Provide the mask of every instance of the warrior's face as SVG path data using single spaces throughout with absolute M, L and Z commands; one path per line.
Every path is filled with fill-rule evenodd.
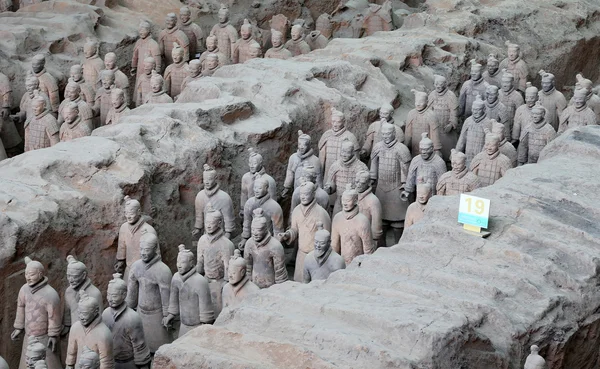
M 121 107 L 124 103 L 124 95 L 120 94 L 115 94 L 111 95 L 111 105 L 116 109 Z
M 220 229 L 221 229 L 222 222 L 220 218 L 214 217 L 206 217 L 205 220 L 205 229 L 208 234 L 214 234 Z
M 76 100 L 79 96 L 79 89 L 77 85 L 69 84 L 71 85 L 67 85 L 67 87 L 65 90 L 65 97 L 72 101 Z
M 394 141 L 396 133 L 394 128 L 393 127 L 391 128 L 383 128 L 381 132 L 382 138 L 382 140 L 385 142 L 383 143 L 389 144 Z
M 229 282 L 234 285 L 241 281 L 245 276 L 246 274 L 246 267 L 243 265 L 239 266 L 232 264 L 229 265 L 228 272 Z
M 211 190 L 217 183 L 216 180 L 216 174 L 213 172 L 206 172 L 203 177 L 203 182 L 205 189 Z
M 496 102 L 498 98 L 498 91 L 495 89 L 490 89 L 486 91 L 486 98 L 487 102 L 491 104 Z
M 513 80 L 508 78 L 503 78 L 501 81 L 501 85 L 502 91 L 507 92 L 511 91 L 511 90 L 513 87 Z
M 182 23 L 186 23 L 190 20 L 191 16 L 191 13 L 189 9 L 184 8 L 180 10 L 180 18 Z
M 107 293 L 107 297 L 108 305 L 112 308 L 117 308 L 121 306 L 125 300 L 126 296 L 126 292 L 119 288 L 114 287 L 109 284 L 108 290 Z
M 272 46 L 276 48 L 282 45 L 282 35 L 278 33 L 273 33 L 271 38 Z
M 485 113 L 484 107 L 482 106 L 473 106 L 472 109 L 472 114 L 474 118 L 478 119 L 482 117 Z
M 175 64 L 179 64 L 183 59 L 183 53 L 179 51 L 177 51 L 172 54 L 172 57 Z
M 179 274 L 181 275 L 185 274 L 191 270 L 194 265 L 193 264 L 192 259 L 190 256 L 186 255 L 182 255 L 180 254 L 177 259 L 177 269 Z
M 207 57 L 207 68 L 210 70 L 212 70 L 218 67 L 218 58 L 216 57 Z
M 104 89 L 109 90 L 114 83 L 114 75 L 106 75 L 102 77 L 102 85 Z
M 515 47 L 509 47 L 507 51 L 508 57 L 511 61 L 512 61 L 516 60 L 519 56 L 519 48 Z
M 135 206 L 126 206 L 125 213 L 125 215 L 126 219 L 129 224 L 134 224 L 138 222 L 141 216 L 141 210 L 139 207 Z
M 89 43 L 84 45 L 84 54 L 86 58 L 89 58 L 95 55 L 97 50 L 97 46 L 91 43 Z
M 302 155 L 306 154 L 309 150 L 310 148 L 310 143 L 308 140 L 304 139 L 299 139 L 298 142 L 298 152 Z
M 177 18 L 173 16 L 168 15 L 165 19 L 165 24 L 167 29 L 171 29 L 175 27 L 177 22 Z
M 254 174 L 258 172 L 262 169 L 262 159 L 257 158 L 255 157 L 251 157 L 249 160 L 249 165 L 250 173 Z
M 358 175 L 355 181 L 355 185 L 357 192 L 361 193 L 367 190 L 370 185 L 370 178 L 367 176 L 362 176 Z
M 141 259 L 145 262 L 147 263 L 151 261 L 156 255 L 157 254 L 155 245 L 150 243 L 147 243 L 140 241 L 140 249 Z
M 480 68 L 471 68 L 470 75 L 470 76 L 472 80 L 477 81 L 482 77 L 482 73 Z
M 62 113 L 62 115 L 65 122 L 66 123 L 71 123 L 75 122 L 78 116 L 78 112 L 77 110 L 70 107 L 65 107 Z
M 229 16 L 229 12 L 226 10 L 220 10 L 218 13 L 218 19 L 221 24 L 227 23 L 228 21 Z
M 456 174 L 461 173 L 465 168 L 466 161 L 466 157 L 461 157 L 459 158 L 453 158 L 451 161 L 452 171 Z
M 306 206 L 310 204 L 311 204 L 314 199 L 315 195 L 315 193 L 313 190 L 313 186 L 309 185 L 300 188 L 300 198 L 301 204 Z
M 141 25 L 140 27 L 139 25 L 138 33 L 140 37 L 140 38 L 144 39 L 148 37 L 150 33 L 150 28 L 145 25 Z
M 246 26 L 247 27 L 242 27 L 240 31 L 242 39 L 247 40 L 250 38 L 251 34 L 251 28 Z
M 351 160 L 354 155 L 354 148 L 352 144 L 348 145 L 343 145 L 341 150 L 340 151 L 340 157 L 342 161 L 347 162 Z
M 380 119 L 384 119 L 387 121 L 389 121 L 392 115 L 392 111 L 391 111 L 384 107 L 381 107 L 379 111 L 379 115 Z
M 162 91 L 163 86 L 163 82 L 161 80 L 157 79 L 153 80 L 151 80 L 151 88 L 154 93 L 158 93 Z
M 259 242 L 263 240 L 267 235 L 268 231 L 267 226 L 265 223 L 261 222 L 254 222 L 251 226 L 251 232 L 252 238 L 255 242 Z
M 26 356 L 25 358 L 27 369 L 34 369 L 35 367 L 35 363 L 38 361 L 42 361 L 46 359 L 46 351 L 44 350 L 32 350 L 28 348 L 27 348 L 26 352 Z
M 211 37 L 209 36 L 206 41 L 206 46 L 208 51 L 212 51 L 211 52 L 215 50 L 217 46 L 217 41 L 216 37 Z
M 108 56 L 105 56 L 104 65 L 105 63 L 105 68 L 109 70 L 113 70 L 114 69 L 116 64 L 116 60 L 114 56 L 110 55 L 106 55 Z
M 534 92 L 526 92 L 525 95 L 525 102 L 529 108 L 533 107 L 538 99 L 538 94 Z
M 428 160 L 432 157 L 434 153 L 434 149 L 432 145 L 430 144 L 424 144 L 419 146 L 420 150 L 420 154 L 421 156 L 424 160 Z
M 71 68 L 70 73 L 70 77 L 73 81 L 78 82 L 83 78 L 83 73 L 81 68 L 79 67 L 74 67 L 76 68 Z
M 144 73 L 147 75 L 151 75 L 153 70 L 154 70 L 155 66 L 155 62 L 144 61 Z
M 92 306 L 92 304 L 80 304 L 78 308 L 78 316 L 81 323 L 84 327 L 88 327 L 94 320 L 98 316 L 99 312 L 98 306 Z
M 548 92 L 552 90 L 554 87 L 554 82 L 552 79 L 548 78 L 542 78 L 541 85 L 542 88 L 544 92 Z
M 268 183 L 265 181 L 260 181 L 256 180 L 253 187 L 254 195 L 257 198 L 262 198 L 267 195 L 268 191 Z
M 487 67 L 488 71 L 490 74 L 494 74 L 498 71 L 499 67 L 499 61 L 498 61 L 493 60 L 488 62 Z
M 337 132 L 344 128 L 344 120 L 341 116 L 335 115 L 332 118 L 332 127 L 333 131 Z
M 487 139 L 484 145 L 485 150 L 488 155 L 492 155 L 496 153 L 499 149 L 499 142 L 497 138 Z
M 427 106 L 427 97 L 417 97 L 415 100 L 415 108 L 420 111 L 424 110 Z
M 431 194 L 431 191 L 429 187 L 425 186 L 418 186 L 417 191 L 416 197 L 418 202 L 421 204 L 427 204 Z
M 314 245 L 314 249 L 315 255 L 318 258 L 322 257 L 329 249 L 330 247 L 330 237 L 325 236 L 315 235 Z
M 34 101 L 33 106 L 33 111 L 35 115 L 39 115 L 43 113 L 45 109 L 45 102 L 41 101 Z
M 34 91 L 38 89 L 39 85 L 38 83 L 33 83 L 35 82 L 29 80 L 27 81 L 26 82 L 26 90 L 30 97 L 31 98 L 32 98 L 36 95 L 34 95 Z
M 440 93 L 444 92 L 445 91 L 447 86 L 447 82 L 445 80 L 439 79 L 441 80 L 437 80 L 434 82 L 434 86 L 437 92 Z
M 579 109 L 585 106 L 586 102 L 586 100 L 585 96 L 579 95 L 576 94 L 573 98 L 573 102 L 575 107 Z
M 302 30 L 298 27 L 292 27 L 291 34 L 292 40 L 297 41 L 301 39 L 302 35 Z
M 542 122 L 545 116 L 545 110 L 539 109 L 533 109 L 531 113 L 532 121 L 537 124 L 538 123 Z
M 45 63 L 46 62 L 42 59 L 37 59 L 33 61 L 32 65 L 32 69 L 34 73 L 38 73 L 42 71 L 44 67 Z
M 343 210 L 347 212 L 353 210 L 356 205 L 356 200 L 354 196 L 352 195 L 348 195 L 344 194 L 341 201 Z

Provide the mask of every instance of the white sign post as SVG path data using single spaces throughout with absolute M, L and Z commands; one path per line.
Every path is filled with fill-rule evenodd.
M 458 218 L 458 222 L 463 224 L 463 227 L 467 232 L 476 234 L 482 237 L 488 236 L 491 232 L 482 232 L 481 229 L 488 227 L 490 204 L 490 200 L 477 197 L 466 194 L 460 194 L 460 200 Z

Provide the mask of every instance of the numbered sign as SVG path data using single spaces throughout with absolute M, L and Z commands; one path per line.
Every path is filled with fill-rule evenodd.
M 460 199 L 458 222 L 467 225 L 480 228 L 487 228 L 488 226 L 490 204 L 490 200 L 477 197 L 466 194 L 461 194 Z

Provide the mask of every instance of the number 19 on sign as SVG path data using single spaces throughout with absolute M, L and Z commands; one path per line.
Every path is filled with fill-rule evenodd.
M 487 229 L 488 225 L 490 204 L 490 200 L 477 197 L 465 194 L 461 194 L 460 199 L 458 222 L 464 224 L 464 228 L 469 231 L 480 232 L 482 227 Z

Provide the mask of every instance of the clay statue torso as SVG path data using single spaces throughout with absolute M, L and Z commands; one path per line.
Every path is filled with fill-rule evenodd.
M 134 48 L 132 62 L 131 66 L 137 68 L 136 75 L 136 85 L 137 85 L 141 76 L 145 75 L 144 70 L 144 60 L 147 56 L 151 56 L 155 61 L 155 69 L 160 72 L 162 69 L 162 59 L 159 45 L 150 35 L 144 39 L 141 38 L 136 41 Z
M 39 89 L 43 92 L 49 97 L 50 100 L 51 112 L 56 113 L 60 104 L 60 101 L 58 85 L 56 79 L 49 73 L 44 69 L 35 75 L 39 81 Z
M 139 244 L 142 234 L 149 232 L 150 233 L 156 234 L 155 230 L 151 225 L 147 224 L 143 218 L 141 218 L 134 224 L 124 223 L 120 228 L 118 237 L 117 260 L 126 260 L 126 264 L 129 268 L 136 261 L 140 259 L 140 251 Z
M 516 60 L 512 61 L 507 58 L 505 58 L 500 64 L 499 70 L 506 69 L 506 71 L 514 76 L 514 84 L 520 91 L 525 91 L 528 74 L 528 66 L 519 56 Z
M 504 136 L 506 139 L 510 139 L 512 135 L 511 130 L 511 121 L 510 109 L 505 105 L 498 99 L 495 103 L 491 104 L 486 101 L 485 104 L 485 113 L 487 119 L 493 119 L 500 123 L 504 124 Z
M 548 123 L 557 131 L 559 127 L 559 118 L 563 111 L 567 106 L 567 101 L 563 94 L 554 88 L 547 93 L 542 90 L 538 94 L 539 100 L 546 109 L 546 113 L 545 118 Z
M 147 95 L 146 99 L 145 104 L 156 104 L 173 103 L 173 100 L 165 91 L 161 91 L 157 93 L 152 92 Z
M 271 49 L 267 50 L 265 54 L 265 58 L 272 58 L 284 60 L 288 59 L 292 57 L 293 57 L 292 53 L 283 46 L 285 45 L 282 45 L 278 47 L 269 48 Z
M 212 208 L 221 212 L 223 216 L 224 231 L 231 234 L 235 229 L 235 220 L 232 200 L 230 196 L 217 185 L 216 187 L 210 190 L 204 189 L 198 193 L 195 199 L 195 223 L 194 227 L 200 229 L 204 228 L 204 218 L 206 214 L 206 206 L 209 202 Z
M 532 123 L 528 125 L 522 136 L 521 142 L 518 148 L 519 150 L 519 163 L 525 164 L 530 163 L 537 163 L 540 153 L 544 147 L 556 137 L 556 133 L 553 127 L 544 120 L 541 123 L 537 124 Z
M 348 131 L 345 127 L 337 132 L 329 130 L 324 133 L 318 143 L 319 151 L 319 158 L 321 162 L 321 165 L 324 171 L 324 178 L 328 177 L 329 170 L 333 163 L 339 158 L 342 142 L 346 139 L 352 142 L 355 147 L 355 151 L 359 150 L 358 142 L 354 134 Z M 344 190 L 343 186 L 340 190 Z
M 501 77 L 502 77 L 501 73 L 501 69 L 499 69 L 493 74 L 489 74 L 491 73 L 487 70 L 483 72 L 482 76 L 485 82 L 486 82 L 490 85 L 493 85 L 500 88 L 501 86 Z
M 181 320 L 180 337 L 188 331 L 202 324 L 211 323 L 214 321 L 214 311 L 207 279 L 198 273 L 194 267 L 190 271 L 183 275 L 176 273 L 173 277 L 171 284 L 171 289 L 169 309 L 169 313 L 175 315 L 179 315 Z
M 329 249 L 326 255 L 324 255 L 322 259 L 317 260 L 312 250 L 307 256 L 304 263 L 303 282 L 308 283 L 314 280 L 323 280 L 328 278 L 331 273 L 341 269 L 345 269 L 345 263 L 343 258 L 333 250 Z
M 412 202 L 409 206 L 407 210 L 405 224 L 405 229 L 420 221 L 424 217 L 424 213 L 426 208 L 426 205 L 416 202 Z
M 79 294 L 83 291 L 89 296 L 95 298 L 100 306 L 100 310 L 102 310 L 102 304 L 103 298 L 99 289 L 93 285 L 89 277 L 76 291 L 71 285 L 65 290 L 64 299 L 63 324 L 67 326 L 71 326 L 79 320 L 78 313 Z
M 244 251 L 244 258 L 247 264 L 247 275 L 251 276 L 252 281 L 260 288 L 267 288 L 274 284 L 282 283 L 288 280 L 287 271 L 285 265 L 285 258 L 283 246 L 273 237 L 267 235 L 260 243 L 251 238 L 246 243 Z
M 513 145 L 505 139 L 503 139 L 500 144 L 499 149 L 500 153 L 508 157 L 511 163 L 511 168 L 513 168 L 517 166 L 517 157 L 518 159 L 517 151 Z
M 232 49 L 233 45 L 237 40 L 238 38 L 236 29 L 228 23 L 223 24 L 215 24 L 212 29 L 210 33 L 215 35 L 217 38 L 217 42 L 219 51 L 223 54 L 226 60 L 226 64 L 231 63 L 232 57 Z
M 433 91 L 429 94 L 428 101 L 429 104 L 433 109 L 439 128 L 439 133 L 442 149 L 442 156 L 444 160 L 449 161 L 450 155 L 450 150 L 456 146 L 458 136 L 456 130 L 458 126 L 457 118 L 458 116 L 458 100 L 455 94 L 447 88 L 442 94 L 438 93 L 437 91 Z
M 376 144 L 382 140 L 381 133 L 380 134 L 381 126 L 381 120 L 377 120 L 372 123 L 368 127 L 364 144 L 362 149 L 372 156 L 371 152 L 375 144 Z M 395 124 L 392 119 L 389 123 L 393 124 L 396 131 L 396 138 L 399 142 L 404 143 L 404 132 L 401 127 Z
M 420 112 L 416 109 L 413 109 L 409 112 L 406 120 L 405 137 L 405 143 L 411 152 L 413 157 L 419 155 L 419 143 L 422 137 L 422 133 L 428 133 L 429 138 L 434 142 L 434 150 L 441 150 L 442 147 L 439 135 L 439 128 L 437 123 L 435 114 L 432 109 L 429 107 Z
M 183 61 L 189 61 L 189 48 L 190 42 L 186 34 L 177 27 L 173 27 L 172 29 L 164 29 L 160 32 L 158 42 L 161 51 L 163 56 L 164 65 L 169 65 L 173 64 L 172 51 L 173 47 L 173 43 L 176 42 L 184 51 Z
M 311 165 L 316 169 L 314 169 L 317 174 L 316 184 L 321 188 L 323 184 L 321 164 L 318 157 L 314 155 L 313 151 L 311 148 L 307 153 L 301 154 L 297 152 L 292 154 L 289 159 L 284 186 L 286 188 L 292 188 L 296 189 L 300 184 L 300 179 L 302 175 L 302 167 L 306 165 Z
M 103 323 L 101 315 L 98 315 L 94 321 L 87 327 L 83 326 L 80 321 L 75 322 L 70 332 L 67 352 L 66 365 L 75 366 L 85 346 L 98 353 L 100 361 L 100 369 L 115 369 L 113 350 L 113 341 L 112 334 L 108 327 Z
M 204 35 L 202 30 L 200 26 L 188 19 L 188 22 L 184 23 L 180 22 L 179 25 L 180 30 L 186 35 L 189 41 L 189 51 L 190 59 L 195 58 L 198 53 L 202 50 L 204 43 Z
M 104 62 L 97 54 L 93 56 L 84 60 L 82 68 L 83 70 L 83 79 L 91 85 L 95 85 L 98 80 L 100 71 L 104 69 Z
M 240 198 L 241 204 L 241 209 L 243 209 L 248 199 L 253 196 L 254 181 L 259 178 L 264 178 L 269 183 L 269 187 L 268 192 L 272 199 L 277 199 L 276 184 L 274 178 L 268 175 L 263 166 L 263 168 L 254 174 L 250 172 L 245 173 L 242 177 L 241 186 L 241 194 Z
M 25 151 L 35 150 L 50 147 L 59 142 L 59 127 L 56 118 L 47 111 L 38 116 L 35 116 L 30 120 L 25 123 Z
M 173 98 L 177 97 L 181 92 L 181 87 L 184 80 L 188 75 L 187 66 L 188 68 L 188 62 L 182 62 L 178 64 L 171 64 L 166 68 L 165 73 L 164 79 L 165 83 L 165 91 Z
M 489 155 L 484 151 L 475 156 L 470 165 L 470 171 L 478 176 L 480 187 L 484 187 L 492 184 L 504 175 L 508 169 L 512 168 L 512 165 L 509 158 L 499 152 L 499 151 L 492 155 Z
M 111 94 L 112 88 L 106 90 L 104 87 L 100 87 L 96 93 L 95 99 L 94 110 L 96 114 L 100 116 L 100 126 L 104 126 L 106 124 L 106 120 L 108 113 L 112 106 L 111 101 Z
M 121 364 L 121 366 L 117 365 L 117 368 L 122 368 L 127 363 L 141 366 L 150 362 L 151 358 L 150 352 L 146 344 L 144 331 L 141 318 L 137 312 L 128 307 L 124 302 L 121 307 L 116 309 L 109 307 L 105 309 L 102 315 L 102 320 L 111 332 L 113 341 L 113 354 L 116 363 Z
M 334 162 L 331 166 L 328 173 L 326 183 L 336 192 L 337 196 L 334 206 L 333 215 L 337 214 L 341 209 L 341 198 L 342 192 L 346 187 L 346 185 L 354 183 L 356 175 L 359 171 L 368 171 L 368 167 L 355 156 L 347 163 L 340 159 Z
M 337 253 L 339 253 L 344 260 L 348 266 L 355 257 L 364 254 L 372 254 L 375 250 L 375 246 L 372 239 L 371 226 L 367 217 L 359 212 L 358 205 L 351 212 L 341 211 L 334 216 L 332 224 L 331 241 L 331 248 Z
M 198 260 L 197 261 L 197 269 L 199 273 L 205 276 L 208 282 L 210 291 L 214 314 L 216 318 L 220 314 L 222 307 L 222 290 L 224 285 L 228 280 L 227 272 L 230 258 L 234 253 L 235 247 L 233 243 L 223 235 L 223 231 L 219 231 L 216 235 L 204 234 L 198 242 L 197 249 Z
M 531 110 L 533 109 L 526 104 L 523 104 L 517 108 L 515 114 L 513 123 L 511 136 L 513 141 L 517 141 L 521 139 L 522 134 L 526 131 L 527 127 L 531 121 Z
M 491 131 L 491 121 L 485 117 L 482 117 L 478 122 L 471 116 L 465 120 L 457 144 L 456 148 L 467 156 L 466 162 L 468 166 L 472 159 L 483 149 L 485 140 L 485 134 L 484 127 Z
M 411 160 L 411 156 L 407 147 L 396 140 L 389 145 L 382 141 L 376 144 L 373 150 L 371 168 L 372 177 L 377 177 L 377 185 L 375 194 L 380 201 L 382 206 L 382 218 L 386 220 L 395 221 L 403 220 L 408 205 L 406 201 L 402 201 L 400 197 L 401 189 L 406 181 Z
M 429 160 L 424 160 L 421 155 L 414 157 L 410 163 L 407 179 L 405 185 L 405 189 L 409 192 L 415 192 L 417 182 L 417 178 L 422 177 L 424 181 L 429 183 L 432 187 L 432 195 L 436 194 L 435 190 L 438 180 L 446 171 L 446 164 L 442 158 L 434 154 Z
M 250 238 L 251 234 L 251 225 L 253 217 L 253 211 L 258 208 L 262 208 L 267 219 L 268 228 L 271 235 L 275 235 L 284 231 L 284 221 L 283 212 L 281 206 L 267 194 L 263 197 L 259 199 L 252 197 L 247 201 L 244 207 L 244 212 L 242 238 Z
M 462 113 L 462 117 L 467 117 L 471 116 L 472 112 L 472 105 L 475 100 L 477 95 L 484 97 L 487 87 L 489 86 L 487 82 L 486 83 L 482 77 L 478 81 L 474 81 L 470 79 L 464 82 L 461 88 L 459 96 L 459 109 Z
M 470 192 L 479 187 L 479 178 L 466 168 L 458 174 L 456 174 L 451 170 L 442 175 L 438 180 L 436 188 L 436 195 L 455 195 Z
M 292 56 L 296 56 L 309 53 L 311 51 L 310 46 L 304 41 L 305 40 L 301 38 L 298 40 L 288 40 L 285 44 L 285 48 L 291 52 Z
M 138 75 L 135 100 L 135 106 L 141 106 L 147 99 L 150 94 L 152 94 L 151 81 L 151 75 L 143 74 Z
M 575 127 L 580 127 L 588 125 L 596 125 L 596 115 L 589 107 L 585 106 L 579 109 L 573 105 L 569 105 L 562 113 L 559 119 L 559 128 L 558 133 L 560 134 L 569 129 Z
M 223 295 L 223 307 L 234 307 L 238 305 L 241 301 L 250 295 L 259 291 L 261 289 L 255 284 L 246 276 L 244 279 L 234 286 L 228 283 L 223 288 L 222 297 Z
M 129 112 L 130 110 L 124 103 L 121 107 L 117 108 L 112 107 L 109 111 L 107 115 L 106 121 L 106 125 L 118 124 L 120 121 L 121 117 Z
M 366 216 L 371 226 L 371 231 L 373 239 L 380 239 L 383 234 L 382 219 L 388 219 L 383 217 L 382 204 L 375 194 L 372 193 L 372 189 L 370 187 L 363 192 L 358 194 L 358 202 L 359 212 Z M 401 217 L 405 217 L 403 213 Z

